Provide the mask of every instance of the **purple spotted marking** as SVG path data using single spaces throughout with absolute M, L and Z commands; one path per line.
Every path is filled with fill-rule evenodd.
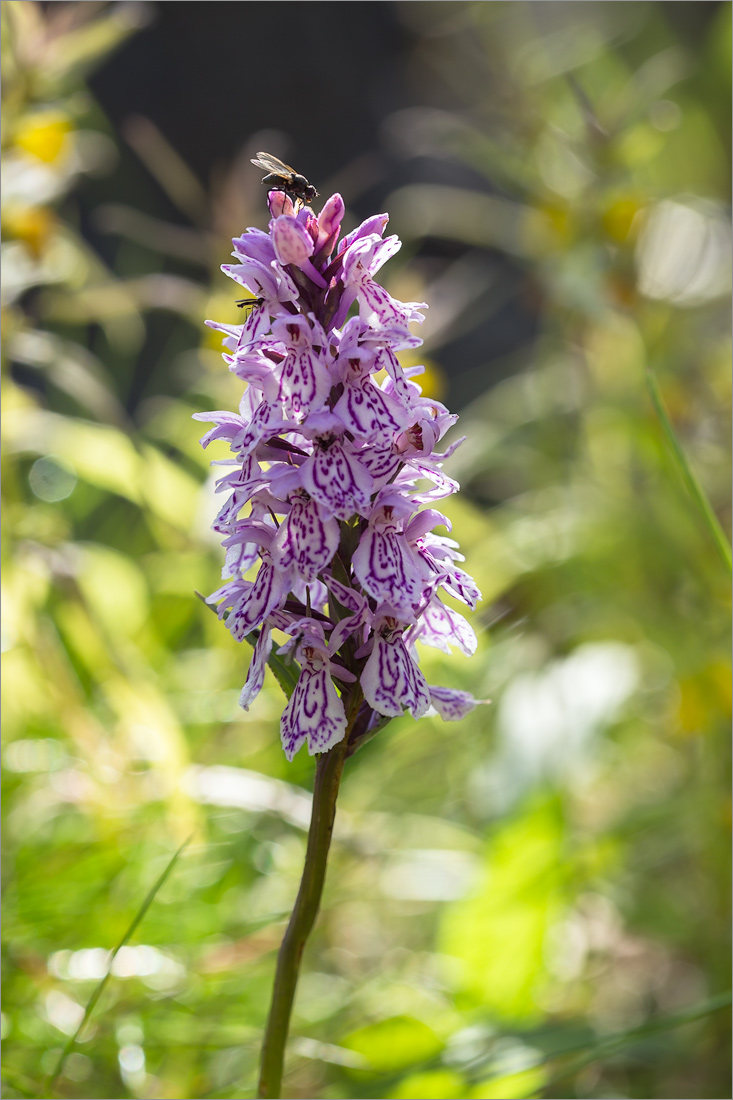
M 440 649 L 446 653 L 451 653 L 451 647 L 457 647 L 468 656 L 472 655 L 477 647 L 477 639 L 474 630 L 463 616 L 443 603 L 437 598 L 433 598 L 427 605 L 417 626 L 411 633 L 411 640 L 418 640 L 423 643 Z
M 395 402 L 391 401 L 368 377 L 349 382 L 345 385 L 344 392 L 334 408 L 334 412 L 340 417 L 348 429 L 357 436 L 362 436 L 378 441 L 390 442 L 394 436 L 405 424 L 405 414 Z

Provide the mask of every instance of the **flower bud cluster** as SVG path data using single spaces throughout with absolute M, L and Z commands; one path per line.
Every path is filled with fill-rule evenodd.
M 472 608 L 481 596 L 473 580 L 456 564 L 464 560 L 454 540 L 433 530 L 451 523 L 432 505 L 459 488 L 440 468 L 448 452 L 437 452 L 436 445 L 457 419 L 439 402 L 423 396 L 415 378 L 424 368 L 402 369 L 396 353 L 421 345 L 408 326 L 423 319 L 424 303 L 399 303 L 374 278 L 401 244 L 395 236 L 383 237 L 388 215 L 375 215 L 339 241 L 344 205 L 340 195 L 330 197 L 317 218 L 309 207 L 298 209 L 283 191 L 270 191 L 270 232 L 252 228 L 233 241 L 235 262 L 222 269 L 256 299 L 243 325 L 206 323 L 223 333 L 228 368 L 247 385 L 237 413 L 222 410 L 195 416 L 215 425 L 201 440 L 227 439 L 234 457 L 221 463 L 232 467 L 216 484 L 227 497 L 212 527 L 222 535 L 226 555 L 222 585 L 210 598 L 236 640 L 260 630 L 240 702 L 246 710 L 262 687 L 275 629 L 290 636 L 279 652 L 299 662 L 299 680 L 281 719 L 282 743 L 289 760 L 306 740 L 310 754 L 327 751 L 347 734 L 346 696 L 359 706 L 350 735 L 353 740 L 406 709 L 416 718 L 436 712 L 449 721 L 460 719 L 477 704 L 467 692 L 428 685 L 419 666 L 416 642 L 473 654 L 477 638 L 466 620 L 439 599 L 441 588 Z M 244 577 L 257 564 L 254 580 Z

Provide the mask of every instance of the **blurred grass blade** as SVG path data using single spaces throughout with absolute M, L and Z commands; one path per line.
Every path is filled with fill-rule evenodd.
M 177 207 L 195 223 L 206 224 L 209 220 L 207 194 L 195 174 L 150 118 L 138 114 L 129 118 L 124 126 L 124 136 L 151 173 Z
M 300 674 L 300 667 L 294 660 L 286 661 L 273 650 L 270 655 L 267 663 L 288 700 L 292 695 L 297 685 Z M 252 647 L 256 644 L 260 631 L 256 629 L 244 637 Z M 195 594 L 209 609 L 218 614 L 217 608 L 208 602 L 200 592 L 196 591 Z
M 6 1066 L 2 1071 L 2 1077 L 3 1085 L 7 1084 L 12 1089 L 24 1096 L 34 1100 L 37 1092 L 37 1086 L 35 1081 L 23 1074 L 15 1071 L 15 1070 Z
M 124 935 L 113 950 L 109 959 L 105 975 L 96 986 L 86 1006 L 82 1020 L 74 1033 L 70 1036 L 61 1053 L 55 1068 L 45 1083 L 44 1095 L 50 1093 L 56 1080 L 60 1075 L 67 1059 L 84 1029 L 111 975 L 114 961 L 121 948 L 126 945 L 143 919 L 159 891 L 171 873 L 176 863 L 192 838 L 189 836 L 176 851 L 164 870 L 147 895 Z
M 728 571 L 733 571 L 733 561 L 730 543 L 717 518 L 705 492 L 691 468 L 676 436 L 663 403 L 658 383 L 652 369 L 648 368 L 646 374 L 647 383 L 652 401 L 683 480 L 688 490 L 696 504 L 715 543 L 719 553 Z
M 733 994 L 728 990 L 694 1006 L 685 1011 L 667 1016 L 636 1028 L 603 1037 L 581 1057 L 551 1076 L 542 1087 L 543 1092 L 555 1088 L 557 1084 L 569 1076 L 573 1076 L 593 1063 L 620 1053 L 624 1047 L 652 1036 L 686 1025 L 730 1006 Z M 570 1047 L 563 1050 L 555 1051 L 543 1064 L 547 1064 L 556 1058 L 582 1049 L 582 1047 Z

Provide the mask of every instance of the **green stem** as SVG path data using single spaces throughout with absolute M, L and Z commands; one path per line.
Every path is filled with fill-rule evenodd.
M 361 692 L 355 694 L 349 712 L 349 721 L 345 738 L 328 752 L 318 756 L 317 760 L 311 818 L 304 869 L 297 898 L 278 956 L 272 999 L 263 1043 L 258 1098 L 280 1098 L 285 1048 L 303 951 L 316 919 L 321 899 L 336 810 L 336 802 L 348 747 L 349 736 L 361 699 Z

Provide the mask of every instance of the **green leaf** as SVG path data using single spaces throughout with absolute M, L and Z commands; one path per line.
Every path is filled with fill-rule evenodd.
M 460 981 L 462 994 L 498 1019 L 527 1020 L 539 1015 L 533 993 L 545 970 L 547 931 L 559 918 L 563 908 L 564 826 L 553 803 L 541 804 L 497 830 L 487 848 L 483 873 L 472 895 L 445 908 L 442 918 L 439 937 L 440 951 L 462 962 Z
M 473 1100 L 525 1100 L 525 1098 L 536 1097 L 545 1084 L 546 1072 L 541 1068 L 534 1067 L 511 1074 L 507 1074 L 490 1078 L 482 1082 L 467 1094 Z
M 451 1100 L 465 1096 L 465 1083 L 462 1076 L 454 1071 L 446 1069 L 438 1069 L 409 1075 L 402 1080 L 397 1087 L 389 1093 L 389 1100 L 413 1100 L 417 1096 L 423 1100 Z
M 412 1065 L 423 1063 L 434 1057 L 442 1048 L 443 1044 L 439 1037 L 425 1024 L 415 1018 L 407 1016 L 395 1016 L 353 1032 L 343 1040 L 343 1045 L 360 1054 L 366 1059 L 372 1069 L 383 1072 L 394 1072 Z

